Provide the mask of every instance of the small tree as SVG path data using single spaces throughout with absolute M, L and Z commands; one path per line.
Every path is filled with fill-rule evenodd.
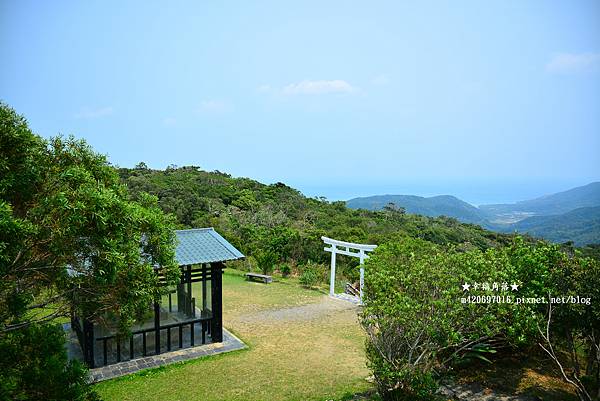
M 24 119 L 7 106 L 0 105 L 0 150 L 2 155 L 0 183 L 0 320 L 0 333 L 22 328 L 34 322 L 46 322 L 60 316 L 69 316 L 70 310 L 75 308 L 88 318 L 100 318 L 107 313 L 115 314 L 124 330 L 146 310 L 153 300 L 160 296 L 161 290 L 154 266 L 159 266 L 169 283 L 178 278 L 178 269 L 174 260 L 174 237 L 171 220 L 158 209 L 157 198 L 143 194 L 137 202 L 131 201 L 115 170 L 102 155 L 96 154 L 83 140 L 56 138 L 46 141 L 31 133 Z
M 258 266 L 261 270 L 263 274 L 268 275 L 273 271 L 274 266 L 277 262 L 278 259 L 276 254 L 274 252 L 267 250 L 261 250 L 254 255 L 257 262 Z

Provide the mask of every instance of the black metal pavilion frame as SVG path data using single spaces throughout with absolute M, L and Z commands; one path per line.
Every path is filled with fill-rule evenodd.
M 83 354 L 84 362 L 91 368 L 97 367 L 94 352 L 96 342 L 102 343 L 102 365 L 108 365 L 108 353 L 107 348 L 111 343 L 116 344 L 116 361 L 111 363 L 116 363 L 150 355 L 156 355 L 172 350 L 172 330 L 178 335 L 178 348 L 184 348 L 184 331 L 189 325 L 189 344 L 193 347 L 196 343 L 194 330 L 196 325 L 201 325 L 201 344 L 205 344 L 209 334 L 213 343 L 223 342 L 222 315 L 222 274 L 225 267 L 224 262 L 214 262 L 209 264 L 191 265 L 180 265 L 181 275 L 178 287 L 187 286 L 188 297 L 181 298 L 179 290 L 177 293 L 179 298 L 177 303 L 178 309 L 183 303 L 183 307 L 195 314 L 195 299 L 191 297 L 192 291 L 192 282 L 202 282 L 203 305 L 206 305 L 207 283 L 210 279 L 211 291 L 211 307 L 206 314 L 204 310 L 200 317 L 167 325 L 160 325 L 160 303 L 154 302 L 154 327 L 132 331 L 129 340 L 129 354 L 124 356 L 120 346 L 128 340 L 121 339 L 115 334 L 95 337 L 94 330 L 94 323 L 87 319 L 80 319 L 75 313 L 71 313 L 71 326 L 76 332 Z M 154 339 L 154 350 L 147 350 L 146 337 L 149 333 L 153 333 Z M 135 353 L 134 341 L 136 337 L 142 337 L 142 353 Z M 172 308 L 172 297 L 173 291 L 168 294 L 169 312 Z M 166 347 L 161 347 L 161 335 L 166 334 Z

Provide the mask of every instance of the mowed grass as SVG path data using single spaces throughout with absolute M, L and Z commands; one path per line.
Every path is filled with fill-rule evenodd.
M 325 292 L 314 290 L 309 290 L 299 285 L 298 280 L 294 278 L 275 278 L 276 281 L 267 285 L 261 282 L 249 282 L 245 280 L 244 273 L 240 271 L 231 269 L 226 269 L 223 278 L 223 312 L 225 325 L 227 328 L 227 320 L 262 310 L 290 307 L 315 302 L 323 296 Z M 200 283 L 195 283 L 194 286 L 200 286 Z
M 105 400 L 293 400 L 314 400 L 339 399 L 348 394 L 367 390 L 372 386 L 364 379 L 370 374 L 365 366 L 364 337 L 357 320 L 356 309 L 344 308 L 317 313 L 321 305 L 331 306 L 330 302 L 343 302 L 328 299 L 322 292 L 304 289 L 293 279 L 283 280 L 269 284 L 246 282 L 241 272 L 228 269 L 223 279 L 224 326 L 238 336 L 248 345 L 249 349 L 167 366 L 100 383 L 95 387 Z M 271 311 L 283 311 L 282 314 L 271 315 Z

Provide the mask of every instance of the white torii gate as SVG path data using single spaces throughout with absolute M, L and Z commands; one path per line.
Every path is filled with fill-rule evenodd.
M 339 254 L 360 258 L 360 279 L 359 283 L 360 297 L 360 301 L 362 304 L 364 279 L 364 260 L 369 257 L 366 253 L 375 249 L 378 245 L 367 245 L 341 241 L 322 236 L 321 239 L 331 247 L 325 247 L 323 251 L 331 252 L 331 264 L 330 287 L 330 296 L 335 296 L 335 279 L 336 255 Z

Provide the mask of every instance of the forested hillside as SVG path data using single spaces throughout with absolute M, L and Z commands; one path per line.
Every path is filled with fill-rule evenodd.
M 452 217 L 464 222 L 470 223 L 481 224 L 486 223 L 487 215 L 476 207 L 453 196 L 448 195 L 444 195 L 429 197 L 425 197 L 410 195 L 378 195 L 375 196 L 356 198 L 347 201 L 347 206 L 353 209 L 382 210 L 388 204 L 392 203 L 399 207 L 403 207 L 407 213 L 418 214 L 432 217 L 443 216 Z
M 576 245 L 581 246 L 600 242 L 600 207 L 586 207 L 584 208 L 579 208 L 564 214 L 544 216 L 535 216 L 527 218 L 509 226 L 505 231 L 515 231 L 529 234 L 536 237 L 541 237 L 553 242 L 560 243 L 571 241 Z
M 197 167 L 168 168 L 163 171 L 149 169 L 142 162 L 133 169 L 120 168 L 119 174 L 135 199 L 142 191 L 158 196 L 161 208 L 175 216 L 180 227 L 214 227 L 247 255 L 255 255 L 265 252 L 274 252 L 278 261 L 290 261 L 300 264 L 308 262 L 326 262 L 328 257 L 323 251 L 322 235 L 348 241 L 368 243 L 382 243 L 397 235 L 405 235 L 441 244 L 451 243 L 460 244 L 464 247 L 483 249 L 506 243 L 510 240 L 510 235 L 491 232 L 474 225 L 460 223 L 455 219 L 443 217 L 435 218 L 406 214 L 401 210 L 390 208 L 379 211 L 353 210 L 346 207 L 345 202 L 330 202 L 320 199 L 306 198 L 300 192 L 281 183 L 266 185 L 247 178 L 233 178 L 228 174 L 204 171 Z

